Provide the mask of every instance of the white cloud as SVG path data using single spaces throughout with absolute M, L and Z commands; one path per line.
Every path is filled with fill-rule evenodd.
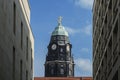
M 73 0 L 75 1 L 75 5 L 80 6 L 80 7 L 88 9 L 92 9 L 93 1 L 95 0 Z
M 88 25 L 82 29 L 81 28 L 81 32 L 85 33 L 87 35 L 92 35 L 92 25 L 90 24 Z
M 92 62 L 88 59 L 84 59 L 80 58 L 75 60 L 75 65 L 79 67 L 80 69 L 80 70 L 88 72 L 91 72 L 92 74 Z
M 86 26 L 79 29 L 75 29 L 70 27 L 65 27 L 65 28 L 68 32 L 69 34 L 73 35 L 74 34 L 78 34 L 79 33 L 83 35 L 83 34 L 88 35 L 92 35 L 92 25 L 90 24 Z
M 87 48 L 82 48 L 81 51 L 87 53 L 89 52 L 89 49 Z
M 74 29 L 69 27 L 65 27 L 65 28 L 68 32 L 69 34 L 73 34 L 80 33 L 80 30 L 78 29 Z

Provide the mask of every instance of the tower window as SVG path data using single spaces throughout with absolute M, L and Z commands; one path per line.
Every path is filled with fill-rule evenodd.
M 60 56 L 64 56 L 61 52 Z
M 56 40 L 56 37 L 53 37 L 53 40 Z
M 51 69 L 51 74 L 54 74 L 54 69 Z
M 54 64 L 50 64 L 51 68 L 54 68 Z
M 64 60 L 63 56 L 62 58 L 61 56 L 61 60 Z
M 72 71 L 70 69 L 69 74 L 70 75 L 72 75 Z
M 61 47 L 60 52 L 63 52 L 63 48 L 62 49 Z
M 59 66 L 64 67 L 64 65 L 62 64 Z
M 70 70 L 72 67 L 72 65 L 70 63 L 69 66 Z
M 64 74 L 64 69 L 62 67 L 60 70 L 60 74 Z
M 64 45 L 64 41 L 58 41 L 58 45 Z

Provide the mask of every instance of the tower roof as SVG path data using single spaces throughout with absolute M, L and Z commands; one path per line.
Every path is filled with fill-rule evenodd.
M 64 25 L 63 27 L 61 23 L 62 21 L 62 17 L 59 17 L 58 21 L 58 25 L 52 33 L 52 36 L 59 35 L 61 35 L 68 36 L 68 32 L 65 30 Z

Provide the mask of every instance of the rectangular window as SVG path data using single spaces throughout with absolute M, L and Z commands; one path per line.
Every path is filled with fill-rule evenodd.
M 54 74 L 54 69 L 51 69 L 51 74 Z
M 13 80 L 15 80 L 15 47 L 13 47 Z
M 23 23 L 21 21 L 21 50 L 23 47 Z
M 28 71 L 26 71 L 26 80 L 28 80 Z
M 33 63 L 32 52 L 32 47 L 31 49 L 31 70 L 33 67 Z
M 60 74 L 64 74 L 64 69 L 62 67 L 60 70 Z
M 113 33 L 113 44 L 114 44 L 117 43 L 118 33 L 118 21 L 117 21 L 114 28 Z M 115 46 L 113 45 L 114 47 L 115 49 Z
M 28 61 L 28 36 L 26 39 L 26 58 Z
M 69 74 L 71 77 L 72 73 L 72 72 L 73 71 L 69 70 Z
M 22 60 L 20 60 L 20 80 L 22 80 L 22 68 L 23 64 Z
M 13 32 L 15 35 L 16 31 L 16 5 L 14 1 L 13 8 Z
M 114 76 L 112 80 L 118 80 L 118 71 L 117 71 Z

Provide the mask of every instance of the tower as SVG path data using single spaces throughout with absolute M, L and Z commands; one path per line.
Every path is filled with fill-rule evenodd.
M 58 25 L 52 33 L 50 42 L 48 46 L 48 52 L 46 57 L 45 68 L 45 77 L 70 77 L 74 76 L 74 63 L 73 58 L 71 54 L 71 50 L 72 46 L 70 43 L 68 33 L 62 25 L 61 23 L 62 19 L 62 17 L 59 17 L 58 24 Z

